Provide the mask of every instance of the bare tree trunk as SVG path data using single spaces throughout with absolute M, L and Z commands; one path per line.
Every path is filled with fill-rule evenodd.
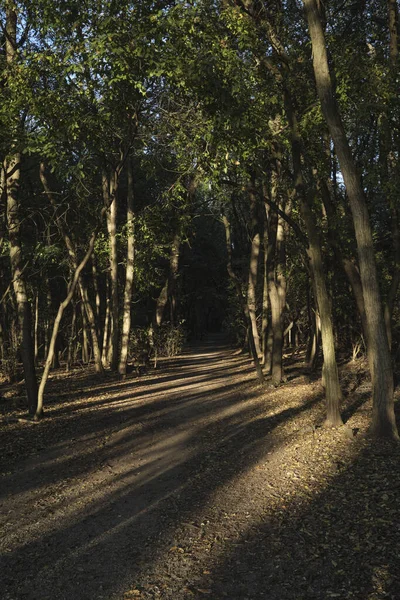
M 83 364 L 89 364 L 89 343 L 88 338 L 87 321 L 86 314 L 83 302 L 81 302 L 80 305 L 81 312 L 82 330 L 82 340 L 81 355 L 81 359 Z
M 321 322 L 321 334 L 324 359 L 323 374 L 326 390 L 327 413 L 326 423 L 334 426 L 343 424 L 339 408 L 342 397 L 335 354 L 335 344 L 331 314 L 330 301 L 326 286 L 320 241 L 314 214 L 311 208 L 311 201 L 308 197 L 303 179 L 301 164 L 301 144 L 296 117 L 293 110 L 292 101 L 287 90 L 285 90 L 285 105 L 291 132 L 291 141 L 296 194 L 300 204 L 300 212 L 306 227 L 309 243 L 307 251 Z
M 91 333 L 92 346 L 95 368 L 95 372 L 102 375 L 104 371 L 101 358 L 101 353 L 98 339 L 95 315 L 92 308 L 87 287 L 82 276 L 81 276 L 78 283 L 82 300 L 82 304 L 85 312 L 85 326 L 84 331 L 86 331 L 87 325 Z M 76 262 L 75 267 L 76 269 Z
M 117 243 L 117 178 L 116 173 L 109 177 L 105 172 L 103 175 L 103 190 L 104 198 L 108 203 L 111 199 L 110 209 L 107 215 L 107 225 L 109 237 L 110 249 L 110 253 L 109 257 L 110 267 L 111 299 L 111 313 L 112 323 L 110 363 L 110 367 L 112 371 L 116 371 L 118 367 L 119 326 L 119 309 L 118 286 L 118 266 Z
M 34 331 L 34 356 L 35 366 L 37 366 L 38 358 L 38 349 L 39 345 L 38 338 L 39 316 L 39 293 L 37 290 L 36 294 L 35 303 L 35 310 Z
M 49 347 L 49 351 L 46 359 L 41 381 L 39 386 L 37 408 L 35 414 L 35 420 L 39 419 L 43 416 L 44 392 L 51 366 L 53 358 L 57 336 L 62 317 L 65 310 L 73 298 L 81 273 L 90 259 L 92 254 L 97 236 L 101 226 L 102 220 L 109 207 L 106 203 L 100 214 L 100 218 L 97 226 L 94 230 L 89 241 L 88 248 L 83 258 L 77 267 L 69 283 L 66 297 L 60 304 L 54 323 Z
M 97 326 L 97 330 L 98 338 L 100 338 L 100 329 L 99 325 L 100 321 L 101 303 L 99 288 L 98 281 L 98 277 L 96 261 L 95 255 L 93 253 L 92 260 L 92 272 L 93 286 L 95 293 L 95 304 L 96 308 L 95 313 Z
M 222 221 L 224 225 L 226 238 L 227 257 L 227 270 L 230 277 L 235 286 L 239 302 L 240 302 L 246 322 L 247 326 L 250 350 L 254 363 L 257 375 L 260 382 L 264 383 L 264 376 L 255 345 L 252 331 L 250 318 L 247 301 L 243 296 L 240 282 L 233 270 L 232 263 L 232 249 L 230 227 L 229 219 L 224 214 L 222 217 Z
M 82 349 L 84 355 L 84 346 L 87 350 L 87 334 L 86 327 L 88 323 L 91 336 L 95 367 L 95 371 L 100 374 L 104 373 L 101 358 L 101 354 L 98 339 L 96 320 L 90 301 L 87 287 L 83 277 L 81 276 L 78 283 L 86 318 L 82 314 L 83 326 L 83 335 L 84 343 Z M 40 169 L 40 178 L 46 194 L 51 204 L 54 208 L 56 212 L 56 220 L 59 231 L 63 239 L 69 255 L 71 264 L 74 271 L 77 269 L 77 251 L 71 236 L 67 232 L 66 228 L 57 213 L 57 206 L 54 199 L 54 195 L 50 187 L 45 170 L 45 165 L 41 162 Z M 88 352 L 86 358 L 89 363 Z M 57 350 L 54 355 L 57 356 Z
M 247 298 L 247 303 L 254 342 L 257 354 L 260 358 L 261 354 L 260 339 L 257 324 L 257 306 L 256 295 L 258 272 L 258 268 L 260 248 L 260 242 L 259 211 L 255 192 L 252 188 L 249 192 L 251 208 L 250 206 L 251 219 L 250 228 L 251 242 L 248 279 Z
M 263 287 L 262 310 L 261 344 L 262 346 L 262 364 L 266 366 L 267 350 L 268 327 L 269 321 L 268 317 L 269 313 L 268 279 L 267 263 L 268 251 L 268 229 L 267 214 L 266 216 L 263 231 Z
M 71 324 L 71 329 L 69 339 L 68 347 L 68 351 L 66 365 L 66 372 L 70 371 L 72 363 L 74 362 L 74 348 L 76 341 L 76 306 L 74 303 L 73 306 Z
M 38 391 L 35 367 L 34 350 L 31 327 L 31 308 L 29 303 L 25 278 L 20 237 L 21 222 L 20 218 L 19 191 L 21 168 L 21 154 L 14 149 L 5 163 L 5 178 L 7 205 L 7 221 L 9 244 L 9 252 L 14 293 L 16 299 L 20 342 L 20 349 L 24 372 L 25 383 L 29 413 L 34 415 L 37 405 L 37 397 Z M 5 47 L 6 53 L 6 60 L 10 73 L 15 62 L 17 49 L 17 13 L 13 1 L 7 0 L 6 5 Z M 15 119 L 19 119 L 19 115 L 16 115 Z
M 119 374 L 124 377 L 126 376 L 129 342 L 129 337 L 131 325 L 131 305 L 133 288 L 134 276 L 135 242 L 134 235 L 134 210 L 133 167 L 131 161 L 128 164 L 128 179 L 127 202 L 127 248 L 126 269 L 125 288 L 124 292 L 123 313 L 121 348 L 119 367 Z
M 334 97 L 327 56 L 324 33 L 316 0 L 303 0 L 312 44 L 314 71 L 318 94 L 324 116 L 334 143 L 350 204 L 356 236 L 368 331 L 368 355 L 372 379 L 373 395 L 373 417 L 372 430 L 378 436 L 399 439 L 395 418 L 393 396 L 393 373 L 375 262 L 372 234 L 367 205 L 360 179 L 348 142 L 337 104 Z
M 110 307 L 111 303 L 110 294 L 110 288 L 109 279 L 107 276 L 106 291 L 106 307 L 104 327 L 103 333 L 102 354 L 102 363 L 104 368 L 108 368 L 109 364 L 109 356 L 110 324 L 110 318 L 111 312 Z

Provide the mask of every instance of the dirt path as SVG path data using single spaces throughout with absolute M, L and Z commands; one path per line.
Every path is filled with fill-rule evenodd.
M 372 448 L 363 434 L 369 408 L 362 388 L 348 400 L 350 424 L 361 432 L 351 441 L 342 431 L 313 430 L 323 417 L 320 386 L 297 377 L 280 389 L 262 388 L 256 384 L 250 362 L 214 339 L 198 348 L 189 348 L 182 356 L 164 365 L 156 375 L 119 381 L 54 380 L 49 391 L 54 395 L 47 410 L 50 418 L 37 425 L 14 424 L 0 427 L 4 473 L 0 481 L 0 597 L 4 600 L 76 600 L 146 598 L 278 599 L 357 598 L 362 599 L 399 598 L 400 510 L 397 506 L 399 451 L 383 444 Z

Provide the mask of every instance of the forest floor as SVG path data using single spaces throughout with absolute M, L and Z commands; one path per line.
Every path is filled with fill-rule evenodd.
M 315 599 L 400 600 L 400 446 L 371 440 L 367 434 L 372 405 L 364 361 L 342 366 L 341 378 L 345 395 L 343 409 L 347 427 L 328 429 L 320 427 L 324 414 L 323 391 L 319 382 L 305 377 L 295 359 L 286 361 L 287 383 L 277 389 L 257 384 L 249 358 L 223 345 L 223 340 L 214 338 L 197 347 L 188 347 L 182 356 L 163 362 L 158 370 L 121 381 L 108 375 L 103 381 L 82 371 L 54 372 L 48 387 L 46 418 L 36 425 L 15 419 L 23 414 L 16 396 L 12 404 L 4 402 L 0 428 L 0 596 L 2 600 L 42 600 L 249 599 L 290 600 Z

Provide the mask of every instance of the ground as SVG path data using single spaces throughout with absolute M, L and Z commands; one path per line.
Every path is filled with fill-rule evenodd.
M 109 376 L 104 381 L 75 370 L 69 377 L 57 371 L 49 383 L 45 419 L 36 425 L 17 419 L 22 414 L 17 398 L 4 406 L 0 432 L 2 476 L 0 480 L 0 596 L 2 600 L 193 599 L 290 600 L 335 598 L 369 600 L 400 599 L 400 450 L 397 444 L 372 441 L 367 434 L 371 411 L 370 390 L 362 360 L 341 368 L 341 382 L 346 393 L 343 406 L 346 428 L 320 428 L 324 414 L 323 391 L 319 382 L 303 376 L 295 357 L 285 363 L 289 382 L 276 389 L 258 384 L 248 358 L 214 338 L 198 347 L 188 347 L 182 356 L 162 363 L 158 370 L 139 376 L 133 374 L 123 382 Z

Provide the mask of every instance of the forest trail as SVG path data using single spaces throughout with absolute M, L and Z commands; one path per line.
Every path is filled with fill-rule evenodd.
M 159 371 L 124 381 L 61 377 L 49 383 L 48 419 L 36 425 L 17 423 L 0 426 L 3 472 L 0 481 L 0 597 L 4 600 L 89 600 L 226 598 L 288 600 L 335 597 L 369 599 L 400 597 L 398 557 L 392 548 L 399 547 L 399 511 L 392 474 L 398 472 L 399 452 L 382 444 L 371 450 L 368 439 L 360 434 L 351 441 L 340 431 L 312 430 L 323 419 L 322 391 L 319 385 L 295 376 L 288 384 L 275 390 L 257 384 L 249 359 L 225 346 L 223 338 L 212 338 L 162 365 Z M 351 426 L 364 430 L 368 406 L 364 390 L 352 395 L 348 408 Z M 371 480 L 377 497 L 379 502 L 371 502 Z

